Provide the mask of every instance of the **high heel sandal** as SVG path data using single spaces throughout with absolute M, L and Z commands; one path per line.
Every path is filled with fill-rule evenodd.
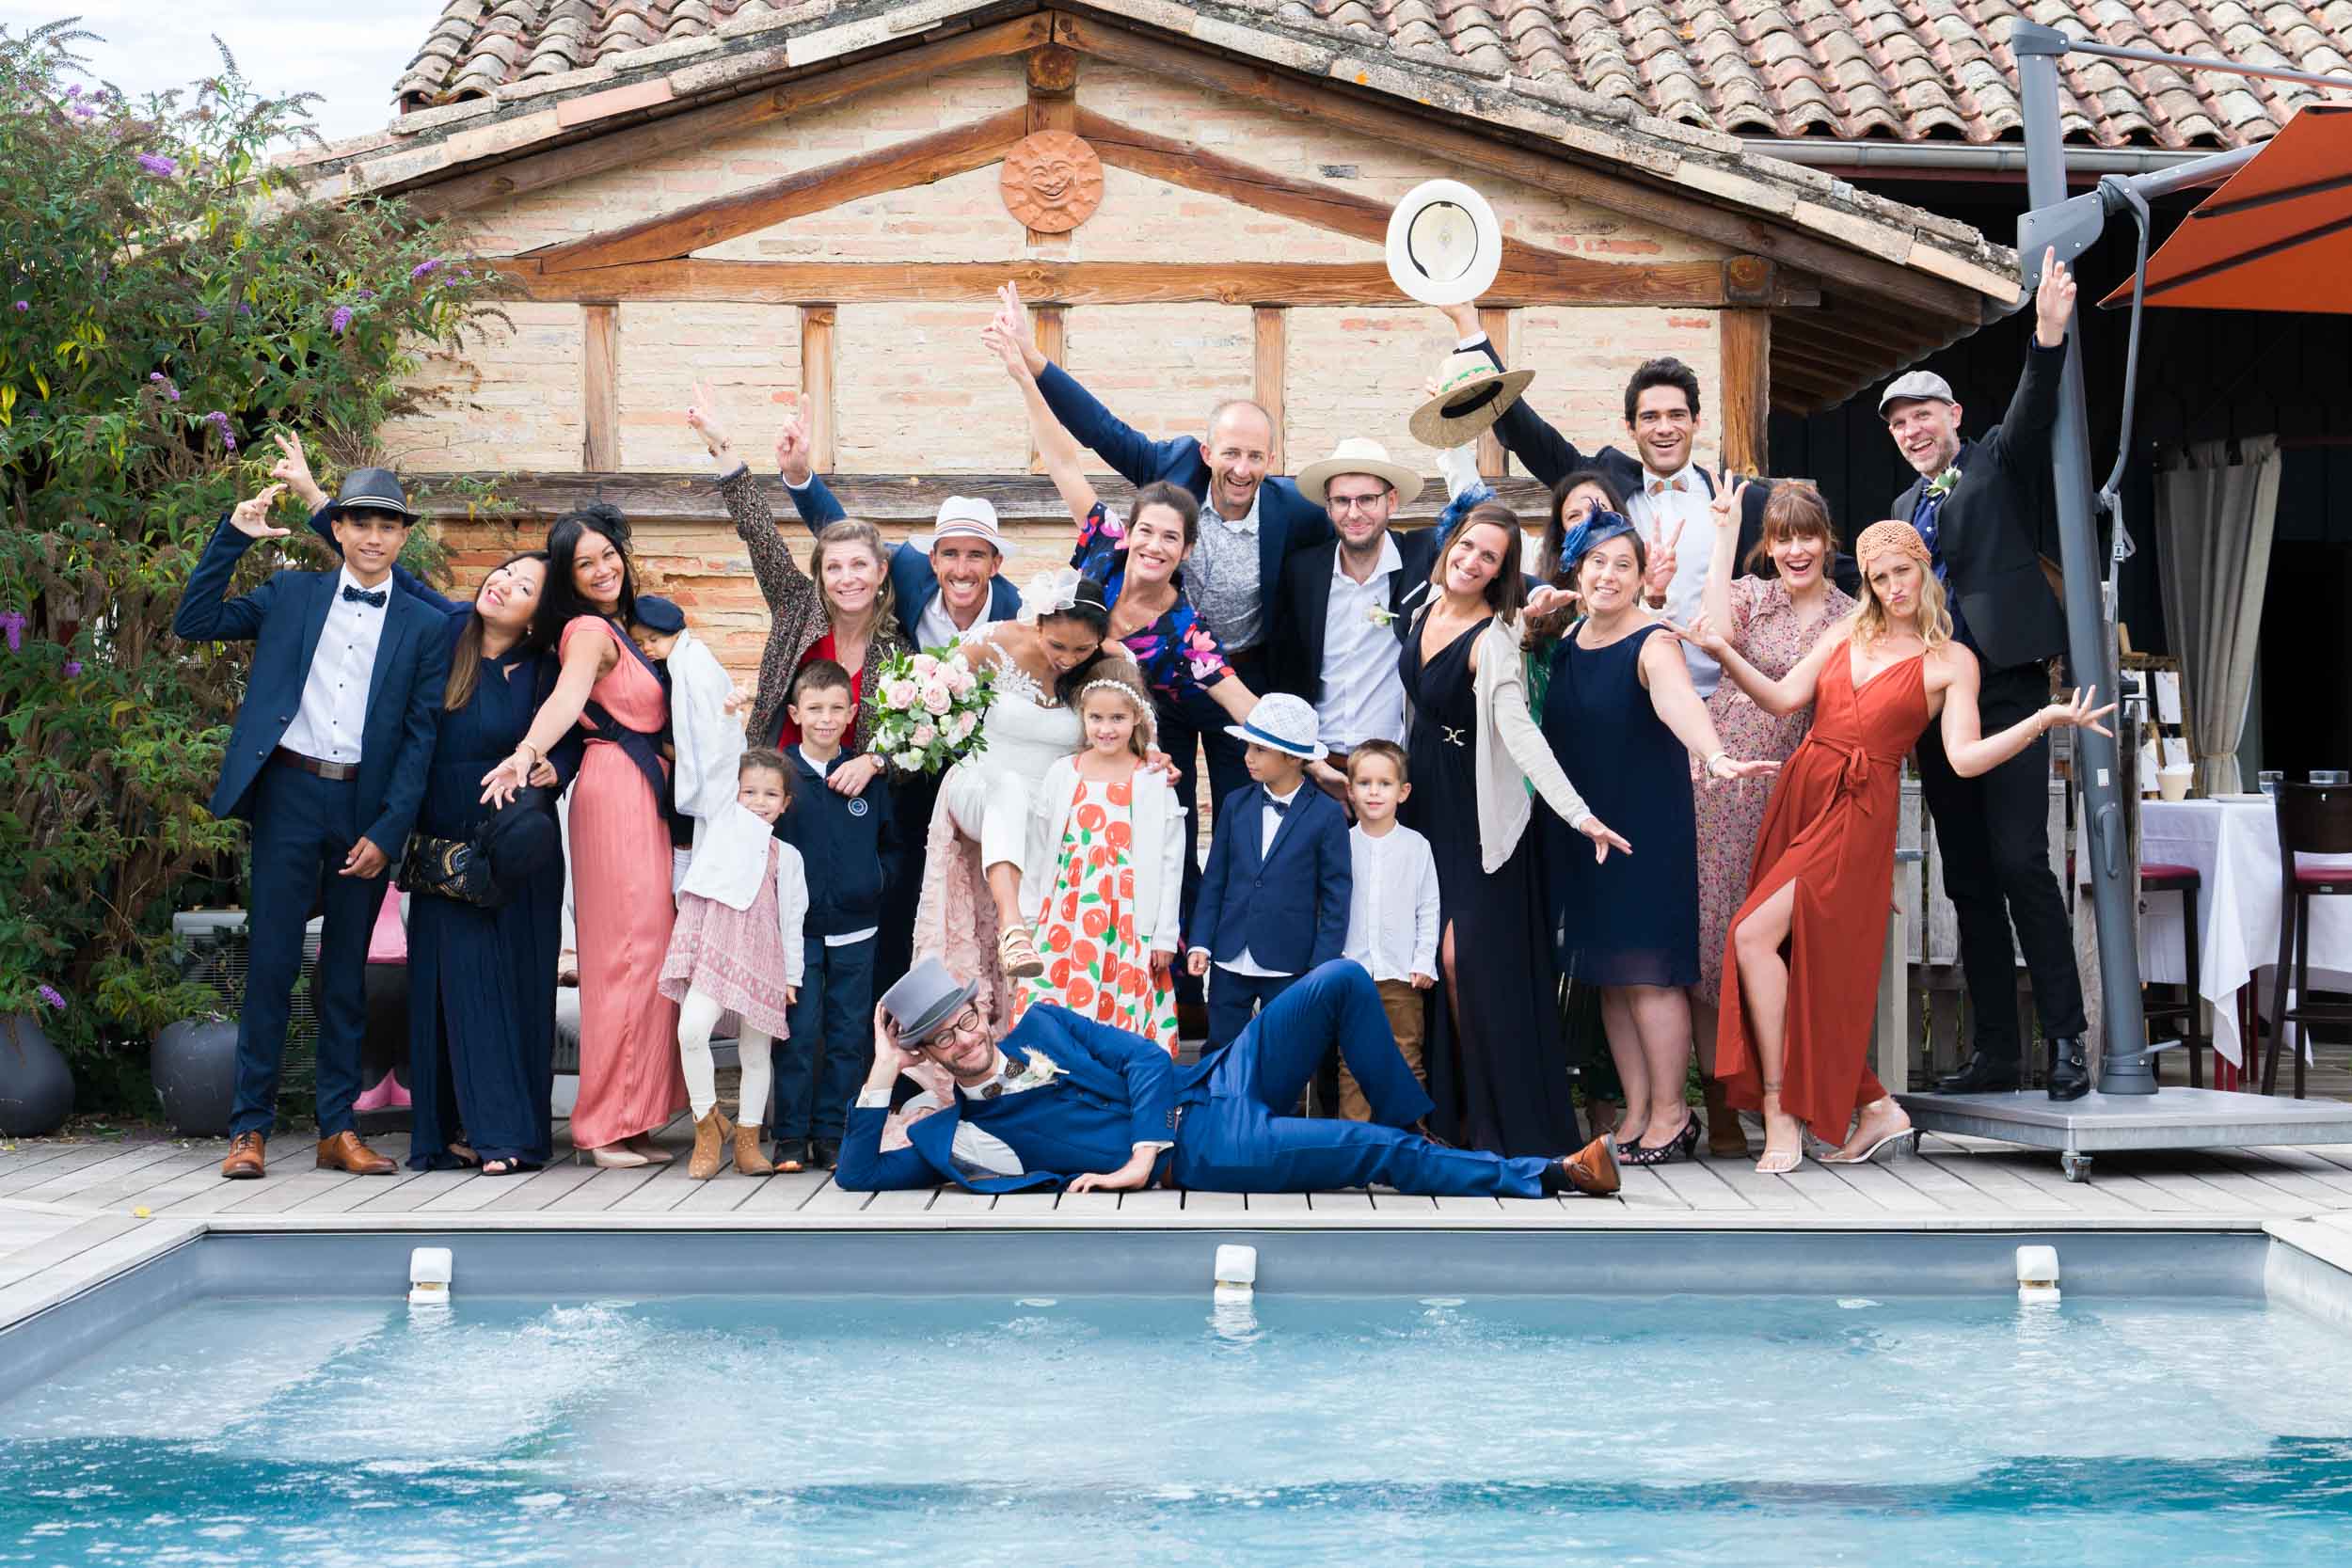
M 1847 1165 L 1877 1163 L 1883 1152 L 1890 1160 L 1915 1152 L 1919 1133 L 1915 1127 L 1906 1125 L 1883 1134 L 1858 1152 L 1849 1156 L 1839 1152 L 1819 1156 L 1822 1164 Z
M 1787 1114 L 1776 1109 L 1766 1113 L 1766 1149 L 1754 1167 L 1756 1174 L 1785 1176 L 1798 1169 L 1804 1162 L 1804 1131 L 1800 1124 L 1797 1146 L 1793 1148 L 1775 1148 L 1771 1146 L 1772 1116 Z M 1779 1084 L 1767 1084 L 1763 1085 L 1763 1094 L 1776 1103 L 1780 1090 Z
M 1619 1163 L 1644 1166 L 1651 1166 L 1692 1158 L 1700 1133 L 1699 1117 L 1686 1106 L 1685 1120 L 1680 1130 L 1664 1144 L 1653 1147 L 1637 1141 L 1630 1146 L 1619 1145 Z
M 664 1165 L 674 1163 L 676 1155 L 662 1148 L 655 1139 L 650 1132 L 631 1136 L 620 1142 L 647 1164 Z
M 1009 978 L 1017 979 L 1034 978 L 1043 974 L 1044 966 L 1026 930 L 1016 927 L 1000 934 L 998 948 L 1000 965 Z

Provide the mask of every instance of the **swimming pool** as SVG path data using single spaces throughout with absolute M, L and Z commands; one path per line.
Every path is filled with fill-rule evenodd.
M 1793 1562 L 2342 1563 L 2352 1521 L 2352 1343 L 2318 1320 L 2247 1298 L 2073 1295 L 2056 1307 L 2022 1307 L 2008 1295 L 1264 1295 L 1237 1311 L 1193 1295 L 658 1295 L 561 1301 L 467 1294 L 424 1313 L 379 1299 L 191 1299 L 0 1404 L 0 1562 L 644 1563 L 691 1549 L 692 1560 L 1010 1563 L 1467 1561 Z

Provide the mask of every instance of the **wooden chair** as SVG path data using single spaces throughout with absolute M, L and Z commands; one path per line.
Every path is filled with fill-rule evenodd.
M 2182 899 L 2185 976 L 2176 997 L 2146 1003 L 2143 1011 L 2152 1043 L 2158 1032 L 2158 1024 L 2179 1020 L 2178 1037 L 2186 1053 L 2189 1086 L 2202 1087 L 2200 1048 L 2211 1049 L 2211 1035 L 2197 1032 L 2200 1017 L 2197 985 L 2200 970 L 2200 942 L 2198 899 L 2201 879 L 2195 866 L 2164 863 L 2144 863 L 2139 870 L 2142 895 L 2177 892 Z
M 2308 991 L 2310 899 L 2319 896 L 2352 896 L 2352 870 L 2298 869 L 2297 853 L 2352 854 L 2352 786 L 2280 783 L 2275 798 L 2281 873 L 2280 940 L 2263 1089 L 2265 1094 L 2275 1094 L 2280 1053 L 2289 1022 L 2352 1022 L 2352 1005 L 2312 1003 Z M 2294 1094 L 2298 1100 L 2305 1096 L 2306 1062 L 2299 1037 L 2295 1055 Z M 2299 1003 L 2292 1011 L 2287 1006 L 2290 978 Z

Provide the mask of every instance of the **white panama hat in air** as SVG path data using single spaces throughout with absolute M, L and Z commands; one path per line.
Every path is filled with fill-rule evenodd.
M 1386 258 L 1390 277 L 1407 296 L 1426 304 L 1442 307 L 1470 302 L 1490 289 L 1500 270 L 1502 244 L 1499 222 L 1488 201 L 1474 189 L 1459 182 L 1442 179 L 1426 182 L 1408 192 L 1393 211 L 1387 232 Z

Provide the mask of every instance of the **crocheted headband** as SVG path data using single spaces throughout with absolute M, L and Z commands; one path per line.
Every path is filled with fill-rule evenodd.
M 1867 578 L 1874 558 L 1892 552 L 1914 559 L 1923 568 L 1932 569 L 1932 560 L 1926 544 L 1912 523 L 1899 519 L 1889 519 L 1875 523 L 1864 531 L 1856 542 L 1853 552 L 1859 572 Z

